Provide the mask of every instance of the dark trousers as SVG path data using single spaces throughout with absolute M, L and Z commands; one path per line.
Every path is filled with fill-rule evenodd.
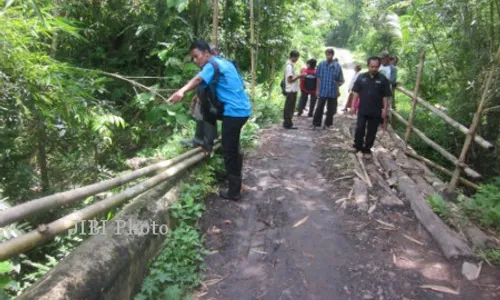
M 298 114 L 301 115 L 306 106 L 309 95 L 310 97 L 310 101 L 308 115 L 310 117 L 312 117 L 314 112 L 315 104 L 316 106 L 317 97 L 315 93 L 308 93 L 301 91 L 301 96 L 299 100 Z
M 358 150 L 360 150 L 364 153 L 370 153 L 374 143 L 378 127 L 382 122 L 382 118 L 378 117 L 370 116 L 358 113 L 356 126 L 354 147 Z
M 321 126 L 324 111 L 325 103 L 327 107 L 327 112 L 325 122 L 325 126 L 331 126 L 333 123 L 333 117 L 336 112 L 337 108 L 337 98 L 333 98 L 319 97 L 318 103 L 314 114 L 313 123 L 314 126 L 319 127 Z
M 288 128 L 293 126 L 293 124 L 292 120 L 295 109 L 297 97 L 297 92 L 291 92 L 286 94 L 286 100 L 284 108 L 284 117 L 283 126 Z
M 230 176 L 241 176 L 242 168 L 242 161 L 243 157 L 240 151 L 240 138 L 241 130 L 243 126 L 247 121 L 248 117 L 228 117 L 224 116 L 222 122 L 222 145 L 224 161 L 227 175 Z

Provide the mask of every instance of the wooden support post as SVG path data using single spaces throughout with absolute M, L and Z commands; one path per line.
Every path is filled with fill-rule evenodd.
M 447 189 L 452 192 L 455 188 L 459 179 L 462 166 L 464 163 L 469 149 L 479 124 L 480 119 L 488 94 L 496 68 L 495 62 L 497 62 L 500 57 L 500 46 L 494 59 L 494 63 L 493 63 L 483 90 L 482 96 L 467 135 L 460 155 L 452 178 Z
M 417 75 L 415 87 L 413 94 L 411 111 L 410 112 L 408 123 L 406 130 L 405 137 L 405 144 L 408 145 L 411 133 L 415 115 L 415 110 L 417 105 L 418 99 L 418 94 L 420 86 L 421 78 L 422 73 L 424 64 L 425 56 L 425 50 L 423 50 L 420 56 L 420 60 L 417 72 Z
M 429 138 L 421 131 L 417 128 L 413 127 L 412 131 L 426 144 L 442 155 L 444 157 L 454 164 L 458 164 L 458 159 L 452 154 L 447 151 L 438 144 Z M 469 177 L 474 178 L 480 178 L 481 174 L 470 168 L 465 165 L 465 172 Z M 391 111 L 392 115 L 399 121 L 408 126 L 408 122 L 400 115 L 396 111 Z
M 254 1 L 250 0 L 250 36 L 251 42 L 250 40 L 251 52 L 251 94 L 252 102 L 255 98 L 255 78 L 256 74 L 255 69 L 255 46 L 254 25 Z
M 218 48 L 218 30 L 219 10 L 219 1 L 217 0 L 213 0 L 213 19 L 212 38 L 212 44 L 216 47 Z
M 419 97 L 417 99 L 419 104 L 431 111 L 431 112 L 456 129 L 467 135 L 468 132 L 468 128 L 454 120 L 450 117 L 440 110 L 436 108 L 431 104 L 423 99 Z M 490 150 L 494 150 L 494 145 L 493 145 L 480 136 L 476 135 L 474 141 L 479 145 L 485 149 Z M 406 96 L 413 97 L 412 92 L 400 86 L 397 86 L 396 89 L 406 95 Z

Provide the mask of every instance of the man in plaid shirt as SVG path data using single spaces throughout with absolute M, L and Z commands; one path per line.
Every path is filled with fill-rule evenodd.
M 339 63 L 334 58 L 334 52 L 333 48 L 327 48 L 325 52 L 326 57 L 326 61 L 321 62 L 318 67 L 316 72 L 317 76 L 317 89 L 318 103 L 313 120 L 313 129 L 321 127 L 325 104 L 327 107 L 327 112 L 325 122 L 323 128 L 329 128 L 333 123 L 333 117 L 337 109 L 338 87 L 344 83 L 344 79 L 342 69 Z

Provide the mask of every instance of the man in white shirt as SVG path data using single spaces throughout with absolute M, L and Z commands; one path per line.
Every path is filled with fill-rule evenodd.
M 354 99 L 353 98 L 353 94 L 352 89 L 354 85 L 354 84 L 358 77 L 362 68 L 361 65 L 357 64 L 356 63 L 354 70 L 355 70 L 355 74 L 352 78 L 349 84 L 348 89 L 348 98 L 345 106 L 343 110 L 345 112 L 349 111 L 348 110 L 348 108 L 351 108 L 353 103 L 352 103 Z
M 290 52 L 289 59 L 286 64 L 285 69 L 285 84 L 286 100 L 284 108 L 284 118 L 283 127 L 286 129 L 297 129 L 297 127 L 294 127 L 292 120 L 296 105 L 298 90 L 299 92 L 299 79 L 304 75 L 297 75 L 295 69 L 294 65 L 297 61 L 300 55 L 296 49 Z

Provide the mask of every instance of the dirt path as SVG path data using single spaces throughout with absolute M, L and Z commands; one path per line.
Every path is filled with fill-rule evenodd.
M 295 299 L 497 299 L 494 290 L 500 285 L 494 271 L 484 267 L 479 283 L 467 282 L 461 275 L 459 263 L 451 264 L 445 260 L 430 236 L 421 227 L 408 207 L 396 210 L 379 207 L 370 215 L 341 207 L 335 201 L 347 197 L 352 186 L 352 179 L 342 179 L 350 170 L 345 139 L 338 130 L 343 123 L 352 126 L 354 121 L 343 116 L 335 116 L 333 130 L 309 130 L 311 119 L 303 117 L 294 119 L 300 130 L 284 130 L 278 125 L 262 130 L 258 149 L 245 157 L 244 176 L 245 191 L 243 200 L 238 202 L 226 201 L 214 196 L 208 199 L 206 212 L 200 222 L 210 254 L 206 256 L 207 274 L 206 288 L 202 299 L 234 300 L 259 299 L 281 300 Z M 433 291 L 420 287 L 429 284 L 447 287 L 459 295 Z M 347 71 L 346 82 L 351 75 Z

